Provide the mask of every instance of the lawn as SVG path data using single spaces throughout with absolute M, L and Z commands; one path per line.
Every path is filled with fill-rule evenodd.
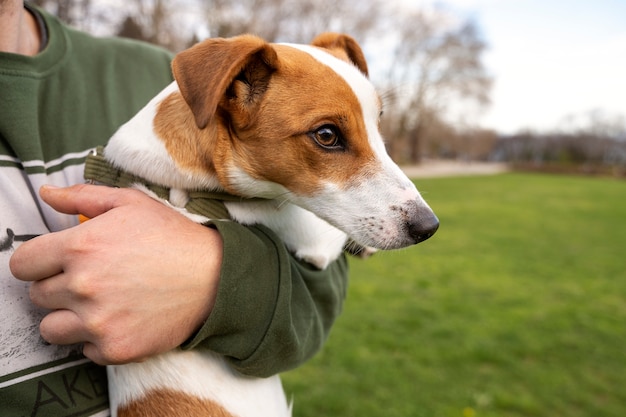
M 416 183 L 441 220 L 441 228 L 431 240 L 409 249 L 378 254 L 367 261 L 351 259 L 351 284 L 345 308 L 323 350 L 308 364 L 282 376 L 287 394 L 294 397 L 294 417 L 384 417 L 484 417 L 491 416 L 626 417 L 626 182 L 608 179 L 511 173 L 496 176 L 425 179 Z

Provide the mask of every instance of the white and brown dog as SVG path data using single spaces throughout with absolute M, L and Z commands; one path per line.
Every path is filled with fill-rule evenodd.
M 185 211 L 192 190 L 217 190 L 241 197 L 224 203 L 231 219 L 246 224 L 262 224 L 274 230 L 296 256 L 322 269 L 340 255 L 348 239 L 368 248 L 389 249 L 406 247 L 429 238 L 438 229 L 438 220 L 412 183 L 387 154 L 378 127 L 382 104 L 367 76 L 367 65 L 359 45 L 347 35 L 326 33 L 316 38 L 311 45 L 270 44 L 254 36 L 207 40 L 177 55 L 172 63 L 175 80 L 112 137 L 103 154 L 109 163 L 133 176 L 168 189 L 167 203 L 196 221 L 205 222 L 208 218 Z M 109 367 L 110 396 L 114 415 L 280 417 L 292 414 L 278 377 L 259 379 L 238 375 L 217 356 L 206 352 L 175 350 L 136 364 Z

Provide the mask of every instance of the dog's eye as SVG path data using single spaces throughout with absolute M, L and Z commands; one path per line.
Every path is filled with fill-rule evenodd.
M 338 150 L 343 148 L 343 143 L 341 135 L 338 131 L 337 127 L 332 125 L 325 125 L 310 133 L 311 136 L 317 144 L 323 148 L 331 150 Z

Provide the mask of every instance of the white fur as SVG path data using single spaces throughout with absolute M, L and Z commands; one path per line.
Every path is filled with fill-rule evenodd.
M 146 391 L 164 388 L 187 393 L 201 399 L 213 400 L 231 413 L 239 417 L 291 417 L 291 408 L 286 399 L 279 376 L 260 378 L 247 377 L 233 371 L 219 355 L 205 351 L 193 350 L 187 351 L 175 350 L 155 356 L 146 362 L 107 367 L 109 381 L 115 381 L 109 388 L 109 395 L 112 404 L 126 404 L 143 396 Z M 112 413 L 113 417 L 117 417 L 117 409 L 113 408 Z
M 226 202 L 226 206 L 233 219 L 240 223 L 248 225 L 263 224 L 275 232 L 285 244 L 297 257 L 306 261 L 320 269 L 324 269 L 341 254 L 346 243 L 347 235 L 310 212 L 292 204 L 286 203 L 281 204 L 273 200 L 250 203 Z
M 311 212 L 288 202 L 293 196 L 291 192 L 282 186 L 273 182 L 255 180 L 242 170 L 234 167 L 230 171 L 232 181 L 240 191 L 248 195 L 266 198 L 271 200 L 251 203 L 247 202 L 229 202 L 225 204 L 230 214 L 235 221 L 247 225 L 261 224 L 273 230 L 296 256 L 310 263 L 320 269 L 324 269 L 341 254 L 348 238 L 346 233 L 334 227 Z

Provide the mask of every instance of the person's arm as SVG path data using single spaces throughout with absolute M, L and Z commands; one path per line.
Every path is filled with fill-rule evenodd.
M 183 348 L 204 348 L 223 354 L 234 368 L 244 374 L 265 377 L 297 367 L 314 355 L 324 343 L 336 318 L 341 311 L 346 294 L 348 265 L 344 256 L 322 271 L 295 259 L 272 231 L 265 227 L 246 227 L 233 222 L 213 222 L 223 237 L 224 251 L 220 284 L 217 299 L 213 310 L 203 328 Z
M 242 373 L 257 376 L 267 376 L 299 365 L 315 353 L 325 341 L 332 323 L 341 310 L 347 284 L 347 267 L 344 257 L 324 271 L 318 271 L 293 259 L 273 233 L 264 227 L 246 227 L 230 222 L 216 222 L 217 230 L 193 222 L 139 191 L 95 186 L 82 185 L 59 189 L 43 188 L 40 194 L 54 209 L 70 214 L 81 213 L 92 219 L 80 226 L 38 237 L 17 248 L 9 264 L 16 278 L 32 282 L 31 297 L 37 305 L 53 310 L 41 323 L 42 337 L 52 344 L 85 343 L 84 354 L 99 364 L 123 363 L 141 360 L 184 344 L 184 348 L 207 348 L 222 354 Z

